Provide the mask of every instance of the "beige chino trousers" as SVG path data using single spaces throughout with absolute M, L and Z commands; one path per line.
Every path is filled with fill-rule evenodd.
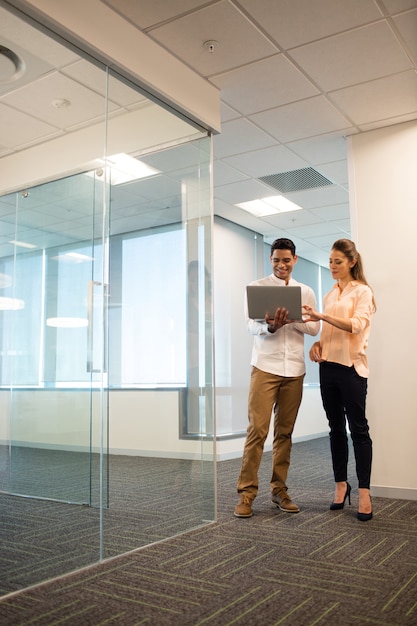
M 273 410 L 274 437 L 273 441 L 272 462 L 271 493 L 285 493 L 287 489 L 286 481 L 289 467 L 292 443 L 292 434 L 302 397 L 304 374 L 297 377 L 284 377 L 264 372 L 253 366 L 251 373 L 248 406 L 249 424 L 243 454 L 241 469 L 237 484 L 238 493 L 245 492 L 254 500 L 258 492 L 258 472 L 264 448 L 264 444 L 268 434 Z

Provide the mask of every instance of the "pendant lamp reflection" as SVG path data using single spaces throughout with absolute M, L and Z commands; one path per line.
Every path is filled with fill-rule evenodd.
M 46 320 L 46 325 L 50 327 L 61 328 L 83 328 L 88 326 L 88 319 L 84 318 L 72 317 L 51 317 Z
M 25 307 L 25 303 L 23 300 L 15 298 L 7 297 L 0 297 L 0 311 L 13 310 L 20 310 L 24 308 Z

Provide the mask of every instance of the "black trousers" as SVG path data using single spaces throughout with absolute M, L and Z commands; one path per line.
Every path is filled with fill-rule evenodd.
M 349 367 L 335 363 L 323 362 L 320 365 L 320 382 L 322 402 L 330 426 L 330 444 L 335 482 L 347 481 L 348 449 L 348 442 L 346 426 L 346 418 L 348 423 L 354 450 L 358 483 L 359 488 L 370 488 L 370 479 L 372 460 L 372 441 L 369 434 L 369 428 L 365 413 L 367 388 L 367 378 L 360 377 L 354 367 Z

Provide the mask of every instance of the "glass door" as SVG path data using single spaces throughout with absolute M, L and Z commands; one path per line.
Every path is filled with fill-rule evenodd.
M 13 114 L 9 142 L 1 159 L 0 204 L 0 451 L 1 544 L 0 595 L 38 583 L 205 524 L 215 519 L 215 475 L 212 356 L 211 255 L 212 206 L 211 195 L 212 140 L 208 133 L 106 67 L 36 30 L 36 26 L 3 11 L 0 30 L 25 34 L 16 45 L 30 72 L 4 88 Z
M 104 184 L 93 175 L 80 174 L 22 191 L 3 201 L 14 200 L 16 211 L 15 239 L 9 245 L 11 253 L 0 260 L 1 272 L 7 285 L 3 289 L 5 305 L 0 315 L 0 337 L 2 345 L 2 387 L 9 386 L 10 444 L 9 493 L 79 504 L 97 505 L 101 502 L 100 482 L 107 465 L 106 416 L 106 351 L 105 347 L 106 281 L 103 264 Z

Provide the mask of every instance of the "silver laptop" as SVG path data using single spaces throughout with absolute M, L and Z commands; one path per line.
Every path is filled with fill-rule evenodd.
M 259 285 L 247 285 L 247 298 L 249 318 L 256 320 L 264 320 L 267 312 L 272 319 L 274 316 L 276 308 L 283 307 L 289 310 L 288 319 L 302 321 L 302 311 L 301 290 L 301 286 L 281 286 Z

